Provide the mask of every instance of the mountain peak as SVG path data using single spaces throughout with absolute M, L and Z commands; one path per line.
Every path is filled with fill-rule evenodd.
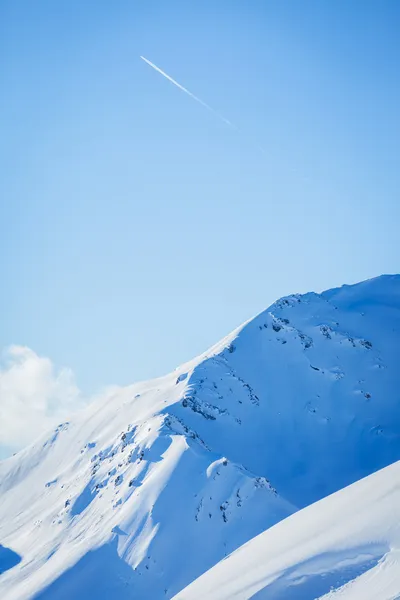
M 43 600 L 86 597 L 169 598 L 244 543 L 287 516 L 400 458 L 400 420 L 397 391 L 400 383 L 396 358 L 400 328 L 399 276 L 386 276 L 325 292 L 285 296 L 196 359 L 163 377 L 115 391 L 99 404 L 92 405 L 14 457 L 0 464 L 1 521 L 3 525 L 2 545 L 21 559 L 1 576 L 0 589 L 3 597 L 17 599 L 34 597 Z

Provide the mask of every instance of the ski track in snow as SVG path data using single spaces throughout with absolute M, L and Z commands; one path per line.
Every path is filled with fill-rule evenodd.
M 101 404 L 92 405 L 15 456 L 0 463 L 0 597 L 9 600 L 36 598 L 41 600 L 134 598 L 155 600 L 163 598 L 256 598 L 277 599 L 350 598 L 390 600 L 400 593 L 398 552 L 400 491 L 399 463 L 371 475 L 400 458 L 399 370 L 400 276 L 385 276 L 318 294 L 293 295 L 283 298 L 203 354 L 165 377 L 131 386 L 110 394 Z

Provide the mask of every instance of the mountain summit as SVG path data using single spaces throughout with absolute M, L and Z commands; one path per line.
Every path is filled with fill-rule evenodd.
M 58 600 L 159 599 L 172 597 L 240 546 L 293 513 L 400 459 L 399 358 L 400 302 L 400 275 L 389 275 L 317 294 L 293 295 L 281 299 L 205 353 L 165 377 L 123 388 L 88 408 L 0 465 L 0 597 L 6 600 Z

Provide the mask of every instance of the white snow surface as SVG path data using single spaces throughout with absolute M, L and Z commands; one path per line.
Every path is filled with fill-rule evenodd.
M 89 407 L 13 457 L 0 463 L 0 598 L 7 600 L 38 599 L 169 599 L 181 591 L 181 597 L 249 598 L 248 594 L 269 593 L 266 579 L 282 572 L 281 583 L 290 579 L 290 567 L 297 582 L 302 576 L 297 563 L 304 556 L 306 581 L 310 580 L 309 569 L 319 579 L 318 565 L 330 573 L 332 563 L 342 565 L 347 577 L 384 556 L 378 567 L 392 578 L 397 563 L 391 535 L 399 516 L 393 504 L 396 500 L 398 473 L 397 464 L 312 506 L 308 505 L 400 459 L 399 362 L 400 276 L 385 276 L 318 294 L 294 295 L 281 299 L 205 353 L 165 377 L 123 388 Z M 275 563 L 266 572 L 261 555 L 253 570 L 233 562 L 236 555 L 245 552 L 247 564 L 254 561 L 245 551 L 281 527 L 283 532 Z M 377 521 L 373 533 L 381 529 L 380 539 L 359 536 L 356 546 L 344 534 L 358 514 L 357 506 L 373 518 L 380 498 L 387 521 Z M 307 549 L 300 531 L 309 521 L 310 536 L 321 539 L 318 546 Z M 226 596 L 225 565 L 232 564 L 235 586 Z M 395 488 L 375 501 L 380 486 L 384 490 L 389 476 Z M 331 512 L 343 527 L 331 536 Z M 265 598 L 289 598 L 276 583 L 274 593 Z M 372 503 L 361 503 L 362 491 L 367 491 Z M 259 573 L 260 588 L 250 574 Z M 333 556 L 324 556 L 324 543 Z M 245 580 L 235 576 L 248 570 Z M 186 592 L 181 590 L 200 577 Z
M 176 600 L 242 600 L 252 598 L 259 600 L 394 600 L 400 597 L 400 461 L 391 465 L 294 514 L 253 539 L 222 561 L 176 596 Z

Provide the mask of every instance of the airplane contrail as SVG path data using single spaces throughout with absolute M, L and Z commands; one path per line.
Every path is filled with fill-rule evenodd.
M 221 115 L 210 106 L 202 100 L 196 96 L 183 86 L 150 61 L 143 56 L 140 56 L 141 59 L 158 72 L 162 75 L 168 80 L 204 107 L 222 120 L 226 124 L 234 129 L 238 129 L 235 125 Z

